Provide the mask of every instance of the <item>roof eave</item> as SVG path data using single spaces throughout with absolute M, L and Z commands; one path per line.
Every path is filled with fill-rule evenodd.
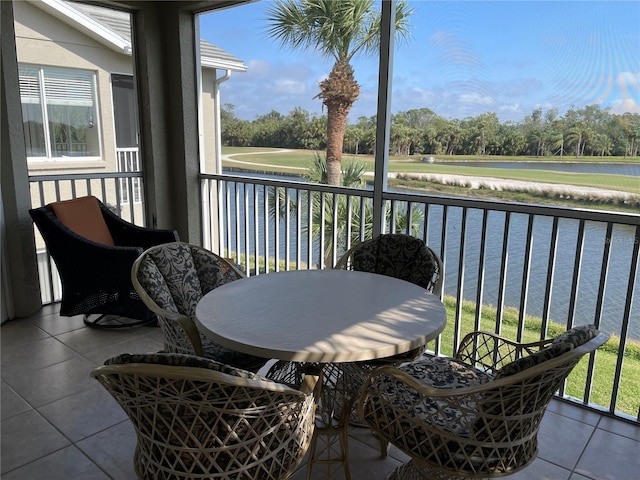
M 131 55 L 131 43 L 126 39 L 101 24 L 90 17 L 66 4 L 60 0 L 40 0 L 34 4 L 65 23 L 73 25 L 77 29 L 85 34 L 117 52 Z
M 244 63 L 234 62 L 228 62 L 212 59 L 206 59 L 201 57 L 201 66 L 204 68 L 211 68 L 223 70 L 229 70 L 237 72 L 246 72 L 248 68 Z

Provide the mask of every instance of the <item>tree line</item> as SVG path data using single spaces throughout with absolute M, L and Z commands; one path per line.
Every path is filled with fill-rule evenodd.
M 555 108 L 547 111 L 538 108 L 519 122 L 500 122 L 496 114 L 491 112 L 460 120 L 443 118 L 428 108 L 413 109 L 392 115 L 390 137 L 390 154 L 403 156 L 416 155 L 494 155 L 548 157 L 606 157 L 610 156 L 635 157 L 640 155 L 640 113 L 613 114 L 598 105 L 590 105 L 582 108 L 572 108 L 561 116 Z M 237 119 L 232 104 L 225 104 L 221 110 L 222 140 L 225 145 L 321 150 L 327 149 L 327 115 L 313 115 L 298 106 L 285 115 L 275 111 L 257 117 L 252 121 Z M 347 125 L 344 136 L 343 152 L 349 154 L 373 154 L 375 147 L 376 116 L 358 118 L 355 123 Z

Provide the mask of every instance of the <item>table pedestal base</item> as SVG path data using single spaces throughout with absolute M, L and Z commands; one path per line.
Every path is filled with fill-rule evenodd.
M 325 466 L 326 478 L 335 478 L 335 474 L 342 466 L 346 480 L 351 480 L 348 456 L 348 432 L 350 416 L 355 402 L 365 381 L 366 377 L 362 369 L 353 363 L 334 363 L 316 364 L 279 361 L 272 366 L 267 374 L 268 378 L 288 384 L 295 384 L 301 380 L 304 371 L 321 368 L 321 391 L 316 410 L 316 424 L 310 447 L 310 458 L 307 469 L 307 479 L 310 480 L 312 470 L 315 465 Z
M 335 478 L 342 468 L 346 480 L 351 480 L 351 477 L 348 458 L 348 443 L 347 434 L 348 430 L 342 426 L 335 427 L 317 426 L 311 441 L 310 450 L 310 455 L 307 470 L 307 480 L 311 480 L 312 472 L 314 466 L 319 465 L 323 466 L 327 478 Z

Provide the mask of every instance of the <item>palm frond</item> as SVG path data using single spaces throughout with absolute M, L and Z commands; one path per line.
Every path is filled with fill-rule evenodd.
M 378 26 L 372 25 L 379 22 L 379 14 L 373 10 L 374 0 L 276 0 L 273 6 L 267 9 L 266 16 L 267 26 L 266 35 L 275 40 L 283 47 L 288 47 L 292 49 L 315 50 L 327 58 L 333 58 L 337 61 L 348 61 L 363 47 L 367 48 L 370 43 L 369 38 Z

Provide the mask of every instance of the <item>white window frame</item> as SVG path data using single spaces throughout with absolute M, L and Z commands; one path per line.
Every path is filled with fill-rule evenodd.
M 37 94 L 42 116 L 45 150 L 46 156 L 27 156 L 28 162 L 61 162 L 96 161 L 102 159 L 102 141 L 101 128 L 99 120 L 99 105 L 97 92 L 96 71 L 54 66 L 44 66 L 20 63 L 19 68 L 28 68 L 36 71 L 38 90 Z M 95 114 L 93 120 L 97 133 L 97 142 L 98 154 L 87 156 L 53 156 L 51 133 L 49 127 L 49 114 L 47 106 L 47 83 L 45 79 L 45 70 L 55 70 L 71 72 L 82 72 L 91 76 L 90 92 Z M 22 94 L 23 80 L 23 76 L 19 75 L 20 79 L 21 103 L 26 103 Z M 69 94 L 69 101 L 74 102 L 74 97 Z

